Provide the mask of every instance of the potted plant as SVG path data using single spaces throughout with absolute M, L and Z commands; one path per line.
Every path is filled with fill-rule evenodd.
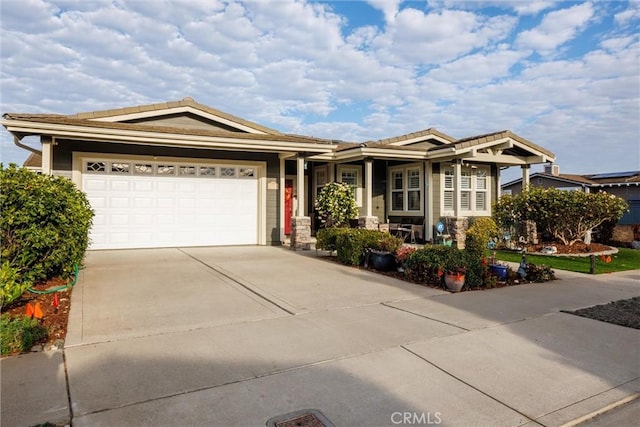
M 368 249 L 368 265 L 379 271 L 389 271 L 397 269 L 396 260 L 396 252 L 401 247 L 402 243 L 401 239 L 398 238 L 385 233 L 378 239 L 372 243 Z
M 446 286 L 449 291 L 456 292 L 460 292 L 465 285 L 465 281 L 466 267 L 456 267 L 455 269 L 447 270 L 444 274 L 444 281 Z
M 465 286 L 465 276 L 467 268 L 466 262 L 463 251 L 453 247 L 451 247 L 446 249 L 443 258 L 443 263 L 442 267 L 444 278 L 444 282 L 448 290 L 454 292 L 458 292 Z
M 490 264 L 489 265 L 489 269 L 492 275 L 494 275 L 498 280 L 502 282 L 506 281 L 507 277 L 508 266 L 504 264 L 497 262 L 496 263 Z

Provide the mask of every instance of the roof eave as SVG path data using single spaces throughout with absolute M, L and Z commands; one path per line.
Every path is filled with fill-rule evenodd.
M 276 152 L 302 152 L 322 154 L 332 152 L 336 147 L 332 144 L 318 144 L 306 142 L 285 141 L 279 138 L 280 135 L 270 135 L 270 139 L 261 139 L 241 138 L 230 136 L 205 136 L 185 134 L 143 131 L 137 130 L 106 128 L 99 128 L 87 126 L 75 126 L 4 119 L 0 122 L 9 132 L 23 134 L 48 134 L 56 138 L 83 140 L 105 141 L 129 144 L 163 145 L 178 147 L 190 147 L 235 150 L 242 150 Z

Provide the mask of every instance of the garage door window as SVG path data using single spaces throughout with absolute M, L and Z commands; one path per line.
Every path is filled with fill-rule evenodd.
M 143 162 L 145 163 L 109 161 L 85 161 L 84 168 L 85 173 L 94 174 L 125 175 L 160 176 L 194 177 L 211 178 L 221 177 L 224 178 L 256 178 L 256 169 L 252 167 L 240 167 L 218 166 L 191 164 L 175 164 Z

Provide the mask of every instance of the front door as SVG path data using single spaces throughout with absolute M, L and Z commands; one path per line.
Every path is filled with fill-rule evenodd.
M 293 179 L 285 179 L 285 207 L 284 205 L 285 212 L 285 234 L 287 235 L 291 234 L 291 221 L 293 206 Z

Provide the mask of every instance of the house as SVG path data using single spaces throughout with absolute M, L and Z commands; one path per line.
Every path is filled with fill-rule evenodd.
M 553 164 L 547 164 L 544 168 L 544 172 L 531 174 L 529 178 L 530 186 L 553 187 L 563 190 L 573 191 L 594 192 L 604 191 L 622 198 L 629 204 L 630 211 L 621 218 L 614 232 L 613 240 L 623 242 L 629 242 L 636 240 L 633 235 L 632 226 L 640 223 L 640 171 L 630 171 L 579 175 L 560 173 L 559 165 Z M 517 179 L 502 185 L 502 194 L 519 194 L 522 190 L 522 179 Z
M 41 159 L 41 173 L 67 176 L 86 193 L 96 214 L 91 232 L 92 249 L 220 245 L 278 245 L 290 234 L 293 247 L 304 247 L 311 233 L 314 198 L 327 182 L 338 181 L 353 185 L 362 225 L 376 229 L 380 223 L 404 223 L 419 226 L 426 241 L 435 237 L 435 223 L 447 218 L 460 219 L 491 215 L 491 204 L 499 195 L 501 170 L 513 166 L 521 166 L 523 179 L 528 179 L 530 165 L 555 161 L 553 153 L 509 131 L 504 131 L 457 140 L 432 128 L 383 140 L 354 143 L 283 133 L 234 116 L 185 98 L 179 101 L 70 115 L 5 113 L 1 123 L 12 134 L 17 145 L 27 148 L 21 141 L 26 136 L 40 137 L 41 150 L 33 150 Z

